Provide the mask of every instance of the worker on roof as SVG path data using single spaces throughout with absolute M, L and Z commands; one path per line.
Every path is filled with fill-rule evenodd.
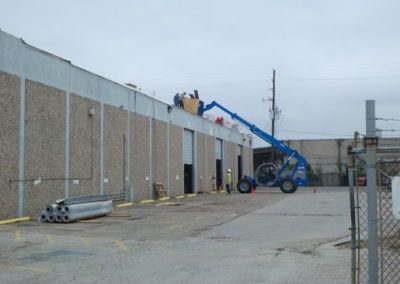
M 227 169 L 225 176 L 225 184 L 228 195 L 229 194 L 231 193 L 231 188 L 232 180 L 231 169 Z

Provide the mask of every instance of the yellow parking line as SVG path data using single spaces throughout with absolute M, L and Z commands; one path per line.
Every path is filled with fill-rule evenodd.
M 19 230 L 16 230 L 15 235 L 15 240 L 17 241 L 21 241 L 21 235 Z
M 13 269 L 29 271 L 33 272 L 44 273 L 48 273 L 49 271 L 50 270 L 40 268 L 36 268 L 23 266 L 10 265 L 0 264 L 0 267 Z
M 89 241 L 85 238 L 80 238 L 80 240 L 82 243 L 83 244 L 86 246 L 90 247 L 91 245 Z
M 122 251 L 127 251 L 129 250 L 122 241 L 118 240 L 116 240 L 115 243 Z
M 194 197 L 198 195 L 196 194 L 188 194 L 185 196 L 190 197 Z
M 179 195 L 174 198 L 178 199 L 182 199 L 186 197 L 183 195 Z
M 54 242 L 52 235 L 46 235 L 47 237 L 48 242 L 51 246 Z

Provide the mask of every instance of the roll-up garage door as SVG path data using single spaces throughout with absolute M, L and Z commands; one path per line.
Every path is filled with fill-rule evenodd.
M 218 160 L 222 160 L 222 140 L 217 138 L 216 141 L 216 150 L 215 148 L 216 158 Z
M 183 149 L 184 153 L 183 154 L 184 160 L 184 164 L 193 164 L 193 147 L 193 131 L 184 129 L 184 145 Z
M 240 156 L 242 155 L 242 146 L 240 145 L 238 145 L 237 150 L 237 155 Z

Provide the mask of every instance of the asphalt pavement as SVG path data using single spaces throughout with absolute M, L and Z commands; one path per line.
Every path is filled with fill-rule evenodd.
M 234 193 L 230 195 L 224 194 L 200 194 L 192 198 L 177 199 L 145 205 L 136 205 L 130 208 L 115 209 L 111 216 L 72 224 L 47 224 L 31 222 L 0 226 L 0 283 L 190 283 L 350 283 L 350 249 L 336 245 L 348 241 L 350 221 L 347 188 L 317 188 L 316 192 L 311 188 L 303 188 L 292 194 L 284 194 L 276 189 L 264 189 L 260 188 L 255 195 Z

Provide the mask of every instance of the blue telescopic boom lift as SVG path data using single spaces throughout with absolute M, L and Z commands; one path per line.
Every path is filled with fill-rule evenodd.
M 307 175 L 307 162 L 305 158 L 297 152 L 282 142 L 276 139 L 253 124 L 250 123 L 235 113 L 232 112 L 217 102 L 214 101 L 203 108 L 203 113 L 215 107 L 216 107 L 229 114 L 232 119 L 240 123 L 258 137 L 267 142 L 273 147 L 284 154 L 288 157 L 281 167 L 279 168 L 273 163 L 262 163 L 257 169 L 254 178 L 247 176 L 238 181 L 237 188 L 240 193 L 248 193 L 251 191 L 251 187 L 262 186 L 279 186 L 284 193 L 292 193 L 296 191 L 298 186 L 308 186 Z M 296 160 L 295 164 L 290 162 Z

